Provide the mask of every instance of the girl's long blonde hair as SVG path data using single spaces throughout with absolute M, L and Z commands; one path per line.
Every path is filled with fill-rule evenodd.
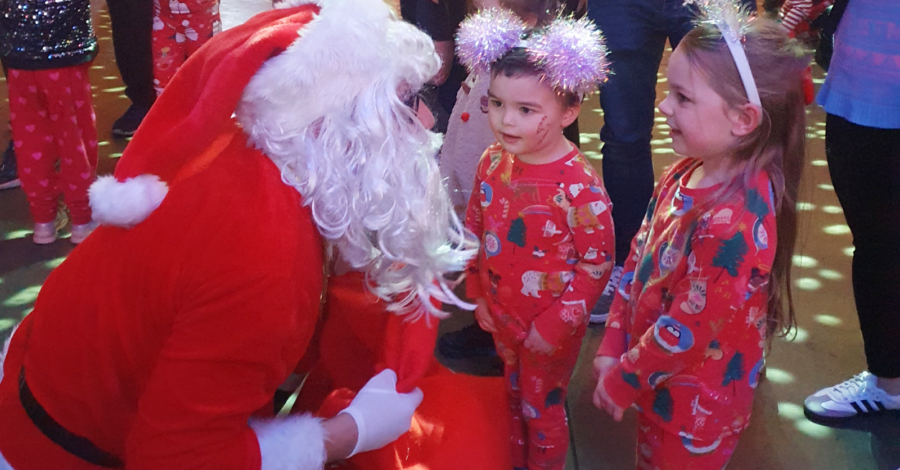
M 797 232 L 797 198 L 805 157 L 806 120 L 802 77 L 811 60 L 797 41 L 788 37 L 776 22 L 758 18 L 750 23 L 742 43 L 760 95 L 763 113 L 758 128 L 740 140 L 733 152 L 736 163 L 733 177 L 715 199 L 719 201 L 745 193 L 762 170 L 768 173 L 774 191 L 777 231 L 777 247 L 769 282 L 768 321 L 767 333 L 770 339 L 776 334 L 785 335 L 796 325 L 792 298 L 790 269 Z M 679 45 L 695 70 L 705 75 L 710 85 L 729 105 L 738 106 L 749 102 L 746 92 L 733 58 L 719 29 L 710 24 L 700 24 L 685 36 Z

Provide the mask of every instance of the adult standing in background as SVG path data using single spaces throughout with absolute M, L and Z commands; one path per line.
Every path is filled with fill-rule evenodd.
M 652 135 L 656 93 L 657 76 L 667 39 L 673 50 L 686 33 L 692 29 L 697 12 L 694 7 L 684 5 L 684 0 L 588 0 L 588 16 L 604 32 L 613 72 L 600 91 L 600 102 L 604 115 L 604 124 L 601 130 L 603 179 L 613 205 L 616 244 L 615 267 L 608 284 L 591 315 L 591 323 L 605 322 L 622 273 L 622 267 L 629 252 L 632 239 L 639 229 L 654 188 L 654 176 L 650 143 Z M 742 0 L 748 9 L 756 11 L 756 1 Z
M 900 252 L 896 245 L 900 235 L 900 37 L 895 33 L 900 27 L 900 2 L 877 0 L 853 0 L 848 2 L 835 35 L 834 50 L 826 80 L 816 100 L 826 110 L 826 155 L 831 179 L 853 237 L 854 251 L 852 267 L 853 291 L 863 339 L 868 370 L 840 384 L 820 390 L 805 400 L 805 413 L 811 420 L 825 422 L 900 409 L 900 310 L 895 302 L 900 290 Z
M 150 0 L 107 0 L 112 30 L 112 39 L 116 63 L 125 86 L 125 94 L 132 103 L 125 113 L 113 123 L 112 132 L 114 136 L 125 137 L 132 136 L 155 101 L 156 93 L 153 87 L 153 65 L 151 44 L 153 11 L 154 2 Z

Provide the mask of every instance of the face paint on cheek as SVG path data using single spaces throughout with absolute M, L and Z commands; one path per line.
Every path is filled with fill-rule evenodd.
M 547 137 L 548 133 L 548 127 L 546 123 L 547 119 L 547 116 L 543 116 L 540 122 L 537 127 L 536 132 L 537 137 L 538 135 L 538 143 L 543 144 Z

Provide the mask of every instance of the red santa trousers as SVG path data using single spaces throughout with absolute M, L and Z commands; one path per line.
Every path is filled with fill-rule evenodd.
M 188 57 L 195 52 L 215 34 L 221 31 L 221 24 L 218 2 L 201 1 L 178 3 L 182 8 L 190 9 L 191 13 L 178 13 L 172 11 L 167 0 L 155 1 L 152 37 L 152 45 L 154 76 L 154 87 L 158 95 L 162 92 Z
M 733 454 L 739 439 L 739 433 L 712 441 L 703 441 L 680 436 L 667 431 L 646 418 L 643 414 L 639 414 L 638 423 L 638 434 L 636 452 L 636 469 L 641 470 L 720 470 L 725 469 Z
M 22 186 L 28 197 L 31 213 L 36 223 L 52 222 L 56 216 L 59 196 L 62 192 L 69 209 L 72 222 L 77 225 L 86 224 L 92 220 L 87 190 L 95 178 L 98 155 L 97 138 L 91 88 L 88 75 L 90 63 L 62 68 L 31 71 L 27 70 L 10 69 L 7 76 L 12 134 L 15 151 L 18 157 L 19 176 Z
M 522 342 L 497 334 L 494 337 L 498 352 L 503 361 L 507 392 L 510 399 L 512 461 L 514 469 L 543 470 L 560 470 L 564 469 L 569 443 L 569 435 L 565 404 L 568 386 L 577 361 L 585 328 L 584 325 L 551 356 L 533 353 L 524 346 Z

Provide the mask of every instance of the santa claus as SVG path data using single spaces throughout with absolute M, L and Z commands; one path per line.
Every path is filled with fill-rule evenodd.
M 431 301 L 456 302 L 443 274 L 461 270 L 478 245 L 465 235 L 451 209 L 433 158 L 440 139 L 425 129 L 407 103 L 418 88 L 438 71 L 438 60 L 429 37 L 398 20 L 380 0 L 323 0 L 317 5 L 291 0 L 215 37 L 185 64 L 148 114 L 112 176 L 99 179 L 90 192 L 95 219 L 103 224 L 48 277 L 32 312 L 14 332 L 4 348 L 0 378 L 0 468 L 28 469 L 320 469 L 324 463 L 383 446 L 406 432 L 423 395 L 407 381 L 397 393 L 397 374 L 388 368 L 369 381 L 345 410 L 328 420 L 300 414 L 286 419 L 253 418 L 270 407 L 273 394 L 306 353 L 320 318 L 325 281 L 326 247 L 336 247 L 345 262 L 366 273 L 366 283 L 387 309 L 410 318 L 443 315 Z M 421 373 L 408 359 L 394 359 L 404 384 L 404 368 Z

